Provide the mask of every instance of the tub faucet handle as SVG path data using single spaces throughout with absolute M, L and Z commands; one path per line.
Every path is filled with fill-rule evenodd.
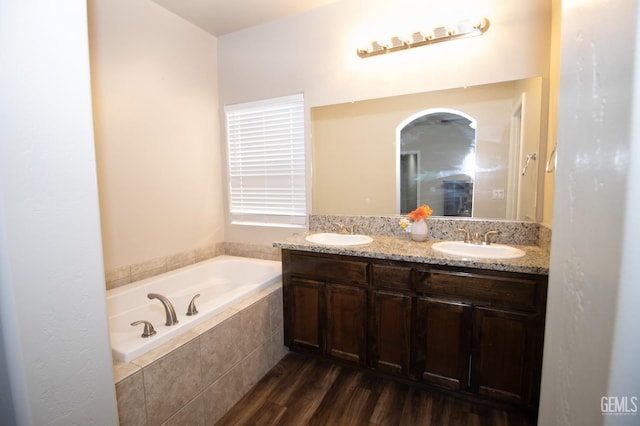
M 186 313 L 187 316 L 191 316 L 199 313 L 198 312 L 198 311 L 195 304 L 195 299 L 197 299 L 200 295 L 201 294 L 196 294 L 192 299 L 188 307 L 188 309 Z
M 157 299 L 161 301 L 164 307 L 166 315 L 166 321 L 165 326 L 171 326 L 179 322 L 176 315 L 174 308 L 170 301 L 164 296 L 154 293 L 150 293 L 146 296 L 150 299 Z
M 157 333 L 154 328 L 152 324 L 150 322 L 143 320 L 139 320 L 141 321 L 136 321 L 130 324 L 132 326 L 138 326 L 136 325 L 144 324 L 144 329 L 142 334 L 141 337 L 146 338 L 150 337 L 156 334 Z

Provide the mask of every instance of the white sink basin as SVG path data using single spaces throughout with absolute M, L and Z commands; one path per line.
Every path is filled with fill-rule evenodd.
M 348 246 L 363 245 L 371 243 L 374 240 L 370 237 L 365 235 L 355 234 L 322 233 L 321 233 L 317 233 L 304 237 L 307 241 L 318 244 L 336 246 Z
M 445 241 L 432 244 L 432 248 L 436 251 L 452 255 L 474 258 L 499 259 L 511 259 L 521 257 L 525 255 L 524 251 L 514 247 L 498 244 L 482 245 L 467 243 L 462 242 L 464 241 Z

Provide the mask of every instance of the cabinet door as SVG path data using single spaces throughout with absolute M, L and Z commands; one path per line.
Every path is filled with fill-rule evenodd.
M 383 291 L 372 291 L 371 296 L 371 313 L 369 327 L 371 361 L 370 366 L 375 369 L 405 375 L 409 375 L 410 349 L 411 311 L 411 297 L 407 295 Z
M 288 296 L 289 302 L 285 308 L 285 341 L 292 350 L 299 349 L 315 352 L 321 352 L 322 342 L 321 324 L 322 324 L 321 314 L 323 310 L 321 306 L 322 300 L 322 292 L 323 284 L 317 281 L 293 279 L 289 285 Z
M 474 310 L 473 326 L 474 330 L 473 341 L 473 357 L 471 379 L 472 388 L 479 393 L 493 398 L 526 406 L 531 406 L 532 400 L 535 370 L 536 347 L 538 339 L 536 331 L 536 314 L 531 314 L 497 310 L 477 306 Z
M 470 305 L 437 299 L 423 298 L 417 299 L 416 344 L 416 368 L 423 381 L 453 390 L 467 389 L 468 383 L 470 362 L 471 324 L 471 316 L 472 310 Z
M 366 290 L 362 288 L 345 286 L 326 283 L 326 292 L 327 323 L 326 330 L 326 354 L 333 357 L 355 362 L 365 363 L 366 341 Z

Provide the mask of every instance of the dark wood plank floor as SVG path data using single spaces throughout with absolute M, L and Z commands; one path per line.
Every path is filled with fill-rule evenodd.
M 360 371 L 334 365 L 327 361 L 291 352 L 259 382 L 219 421 L 217 425 L 396 425 L 506 426 L 524 426 L 535 425 L 535 421 L 509 412 L 472 404 L 410 385 L 385 379 Z

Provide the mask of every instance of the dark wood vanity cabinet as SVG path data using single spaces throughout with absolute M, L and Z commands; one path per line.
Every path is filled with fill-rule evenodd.
M 410 280 L 411 276 L 411 268 L 390 262 L 371 263 L 371 278 L 372 284 L 369 294 L 369 328 L 368 336 L 369 340 L 368 363 L 369 367 L 376 370 L 409 376 L 411 372 L 411 354 L 412 312 L 414 303 L 411 294 Z
M 324 254 L 290 250 L 282 250 L 285 328 L 285 343 L 293 350 L 313 353 L 428 386 L 441 388 L 470 398 L 511 404 L 534 412 L 538 403 L 547 284 L 546 276 Z
M 285 343 L 293 350 L 323 354 L 337 359 L 366 364 L 367 287 L 369 280 L 368 264 L 365 262 L 327 258 L 322 256 L 290 255 L 288 251 L 283 251 L 283 273 L 285 317 Z
M 287 292 L 284 296 L 285 302 L 287 309 L 285 316 L 287 324 L 287 345 L 293 350 L 303 350 L 320 353 L 324 347 L 321 326 L 322 320 L 321 315 L 324 310 L 324 306 L 320 306 L 323 301 L 323 283 L 311 280 L 293 279 L 289 283 Z
M 409 376 L 410 371 L 412 298 L 406 294 L 398 294 L 383 290 L 374 290 L 370 292 L 369 334 L 369 365 L 372 369 Z
M 417 346 L 418 350 L 417 363 L 423 379 L 448 388 L 463 390 L 499 401 L 529 408 L 536 406 L 539 392 L 539 386 L 547 286 L 547 277 L 543 276 L 503 272 L 446 268 L 439 267 L 417 268 L 415 272 L 415 285 L 419 303 L 426 305 L 418 310 L 417 323 L 418 333 Z M 424 359 L 425 368 L 421 368 Z
M 539 329 L 537 314 L 490 309 L 477 306 L 474 310 L 473 331 L 473 343 L 471 387 L 480 394 L 499 400 L 529 407 L 537 397 L 539 382 L 539 355 L 537 348 L 541 346 L 538 342 Z
M 452 390 L 463 390 L 469 388 L 472 308 L 469 304 L 418 296 L 417 299 L 415 353 L 415 367 L 420 379 L 426 382 Z
M 365 289 L 357 286 L 348 286 L 329 283 L 326 287 L 325 295 L 326 299 L 326 340 L 325 353 L 331 357 L 359 363 L 365 363 L 366 357 L 366 313 L 367 305 Z

